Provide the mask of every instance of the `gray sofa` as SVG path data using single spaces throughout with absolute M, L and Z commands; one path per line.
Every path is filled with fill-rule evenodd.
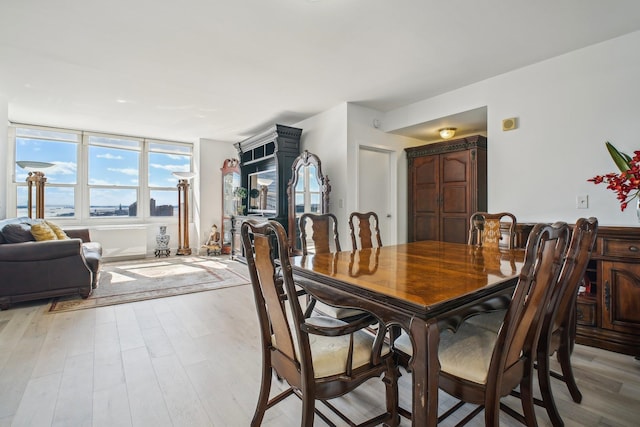
M 88 229 L 64 229 L 70 240 L 58 240 L 36 241 L 30 233 L 31 225 L 38 220 L 23 217 L 0 220 L 0 309 L 6 309 L 12 304 L 18 302 L 60 296 L 77 294 L 84 298 L 89 296 L 98 283 L 102 251 L 101 244 L 91 241 Z

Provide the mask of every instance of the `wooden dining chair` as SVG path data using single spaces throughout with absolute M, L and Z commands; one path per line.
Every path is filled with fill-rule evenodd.
M 328 253 L 341 251 L 339 239 L 337 218 L 332 213 L 319 214 L 309 213 L 305 213 L 300 216 L 299 223 L 301 245 L 303 256 L 312 253 Z M 311 231 L 310 241 L 307 236 L 308 236 L 309 227 Z
M 441 329 L 438 356 L 441 367 L 437 385 L 443 390 L 461 401 L 440 416 L 439 422 L 467 403 L 478 404 L 476 408 L 457 425 L 464 425 L 484 409 L 486 426 L 498 426 L 502 397 L 509 395 L 512 390 L 519 386 L 523 415 L 509 413 L 530 426 L 536 425 L 532 388 L 533 364 L 546 308 L 558 278 L 569 240 L 569 227 L 565 222 L 552 225 L 538 224 L 533 228 L 527 244 L 524 263 L 512 298 L 500 329 L 497 333 L 464 321 L 460 324 L 452 324 L 449 317 L 439 325 Z M 413 346 L 408 335 L 403 333 L 394 343 L 394 348 L 401 353 L 412 355 Z
M 515 231 L 517 223 L 516 218 L 513 214 L 506 212 L 497 213 L 477 212 L 470 217 L 470 227 L 468 244 L 472 245 L 497 247 L 510 249 L 514 247 L 515 237 Z
M 545 408 L 551 421 L 554 426 L 562 426 L 563 422 L 555 404 L 553 397 L 550 378 L 553 377 L 565 382 L 574 402 L 581 403 L 582 395 L 577 385 L 573 372 L 570 359 L 574 346 L 576 321 L 575 314 L 578 289 L 584 277 L 596 241 L 598 222 L 596 218 L 581 218 L 576 221 L 570 243 L 557 284 L 554 288 L 544 319 L 537 350 L 536 363 L 538 378 L 542 399 L 534 399 L 535 403 Z M 496 332 L 500 329 L 506 310 L 492 312 L 470 317 L 467 321 L 472 324 Z M 555 353 L 562 372 L 560 374 L 550 369 L 550 357 Z
M 299 220 L 299 225 L 302 251 L 303 255 L 308 255 L 311 253 L 330 253 L 342 251 L 339 240 L 337 217 L 330 213 L 323 214 L 303 213 Z M 314 310 L 320 314 L 351 322 L 350 321 L 358 319 L 366 316 L 370 317 L 370 321 L 374 321 L 373 317 L 368 313 L 361 310 L 349 308 L 331 306 L 316 300 L 310 296 L 306 312 L 309 316 Z M 310 240 L 307 235 L 309 228 L 311 232 Z
M 286 232 L 279 222 L 271 220 L 266 223 L 256 224 L 246 221 L 242 224 L 240 233 L 246 256 L 259 321 L 263 363 L 261 384 L 257 406 L 250 425 L 255 427 L 261 424 L 266 411 L 293 393 L 302 400 L 302 426 L 312 427 L 315 413 L 330 425 L 335 425 L 315 407 L 315 401 L 321 401 L 341 418 L 355 426 L 328 401 L 350 392 L 369 379 L 382 377 L 386 395 L 386 412 L 367 420 L 366 425 L 375 425 L 383 423 L 393 426 L 399 425 L 398 404 L 398 371 L 389 345 L 384 343 L 385 327 L 380 324 L 375 337 L 362 329 L 369 324 L 348 324 L 333 318 L 319 317 L 305 318 L 298 300 L 302 295 L 293 280 Z M 290 385 L 288 389 L 269 399 L 273 373 Z M 279 267 L 275 261 L 275 257 L 279 257 Z
M 352 248 L 354 251 L 360 249 L 365 249 L 382 246 L 382 244 L 379 227 L 379 222 L 377 214 L 373 212 L 362 213 L 358 212 L 352 212 L 349 217 L 349 221 L 350 235 L 352 243 Z M 374 246 L 374 237 L 375 239 L 376 246 Z M 358 246 L 358 240 L 359 239 L 360 243 Z M 356 235 L 356 227 L 358 231 Z

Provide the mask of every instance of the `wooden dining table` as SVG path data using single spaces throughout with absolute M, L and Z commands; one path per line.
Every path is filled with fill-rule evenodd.
M 524 260 L 524 251 L 520 249 L 507 250 L 486 248 L 462 244 L 436 241 L 422 241 L 370 249 L 291 257 L 294 279 L 309 293 L 321 301 L 335 306 L 362 309 L 372 313 L 387 326 L 401 328 L 409 334 L 414 344 L 413 356 L 410 362 L 413 389 L 412 410 L 412 426 L 433 426 L 437 425 L 439 363 L 438 358 L 439 322 L 478 305 L 482 301 L 507 292 L 516 282 Z

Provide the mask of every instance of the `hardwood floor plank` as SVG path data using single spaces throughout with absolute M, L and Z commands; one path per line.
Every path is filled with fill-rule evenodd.
M 38 377 L 29 381 L 12 421 L 12 426 L 46 426 L 53 425 L 52 422 L 54 414 L 62 377 L 62 373 L 56 373 L 50 375 Z
M 211 422 L 200 400 L 180 362 L 175 355 L 171 355 L 157 358 L 152 358 L 152 363 L 170 415 L 174 425 L 181 426 L 201 426 L 210 425 Z
M 93 399 L 94 357 L 93 353 L 85 353 L 68 357 L 65 364 L 55 409 L 53 420 L 51 425 L 56 427 L 75 426 L 89 426 L 92 424 L 93 408 Z
M 130 412 L 133 426 L 171 426 L 172 422 L 160 388 L 158 382 L 151 360 L 145 346 L 126 350 L 125 349 L 122 353 Z

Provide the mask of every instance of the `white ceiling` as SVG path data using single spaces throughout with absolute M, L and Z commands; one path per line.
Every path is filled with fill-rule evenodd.
M 8 100 L 10 121 L 108 132 L 183 141 L 195 141 L 201 138 L 236 142 L 274 123 L 292 124 L 344 102 L 352 102 L 384 112 L 549 58 L 640 29 L 640 1 L 634 0 L 282 0 L 58 0 L 2 0 L 0 7 L 0 94 Z

